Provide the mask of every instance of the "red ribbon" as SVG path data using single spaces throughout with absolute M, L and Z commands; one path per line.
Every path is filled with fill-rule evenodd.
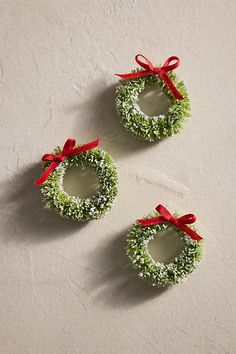
M 187 214 L 182 216 L 178 218 L 171 214 L 163 205 L 159 204 L 156 208 L 157 212 L 161 215 L 160 216 L 148 219 L 138 220 L 138 224 L 139 223 L 144 226 L 150 226 L 162 223 L 164 222 L 168 222 L 186 233 L 192 238 L 195 240 L 201 240 L 202 238 L 201 236 L 197 234 L 194 230 L 187 226 L 187 224 L 192 224 L 196 221 L 197 217 L 193 214 Z
M 62 151 L 56 155 L 52 154 L 46 154 L 42 157 L 42 161 L 50 161 L 52 162 L 49 166 L 39 178 L 39 179 L 34 182 L 36 185 L 40 185 L 44 183 L 46 180 L 61 162 L 63 162 L 67 157 L 79 154 L 97 147 L 99 144 L 99 139 L 93 141 L 83 145 L 76 148 L 74 147 L 76 143 L 75 139 L 69 138 L 65 143 Z
M 163 66 L 159 67 L 155 67 L 146 57 L 141 54 L 137 54 L 135 58 L 136 62 L 142 67 L 146 70 L 125 74 L 114 74 L 124 79 L 129 79 L 142 77 L 148 75 L 159 75 L 166 85 L 175 98 L 180 100 L 184 99 L 184 98 L 177 89 L 174 84 L 170 78 L 166 73 L 175 69 L 180 65 L 180 61 L 178 57 L 176 56 L 172 56 L 168 58 L 165 62 Z M 141 61 L 138 57 L 142 57 L 145 61 L 145 62 Z

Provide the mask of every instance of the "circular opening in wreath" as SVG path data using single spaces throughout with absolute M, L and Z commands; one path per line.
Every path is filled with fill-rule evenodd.
M 93 169 L 89 167 L 79 167 L 75 166 L 69 168 L 66 172 L 64 176 L 64 180 L 63 185 L 64 190 L 68 195 L 78 197 L 84 199 L 88 198 L 95 194 L 100 188 L 100 184 L 97 175 Z
M 180 239 L 179 235 L 175 231 L 170 229 L 171 230 L 165 230 L 156 234 L 153 239 L 149 242 L 148 247 L 148 251 L 153 260 L 160 263 L 167 264 L 171 262 L 180 254 L 184 247 L 184 242 Z
M 139 94 L 137 103 L 141 112 L 150 117 L 157 116 L 161 114 L 166 114 L 171 104 L 169 98 L 163 93 L 158 85 L 153 85 L 149 87 L 147 87 Z

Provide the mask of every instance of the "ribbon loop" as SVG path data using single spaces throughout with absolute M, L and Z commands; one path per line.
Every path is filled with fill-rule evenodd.
M 50 154 L 45 154 L 44 156 L 43 154 L 42 161 L 53 161 L 55 156 L 56 155 Z
M 178 222 L 184 224 L 193 224 L 196 220 L 196 216 L 193 214 L 187 214 L 183 216 L 179 218 L 178 217 Z
M 153 71 L 154 67 L 151 61 L 148 60 L 145 56 L 141 54 L 137 54 L 135 57 L 136 62 L 142 67 L 147 70 Z M 145 61 L 146 62 L 142 62 L 139 58 L 139 57 L 143 58 Z
M 138 220 L 138 223 L 145 227 L 159 224 L 164 222 L 168 222 L 173 225 L 177 227 L 181 230 L 188 234 L 193 239 L 198 241 L 202 239 L 202 237 L 195 232 L 195 231 L 186 225 L 191 224 L 192 224 L 196 221 L 197 217 L 193 214 L 187 214 L 182 216 L 178 218 L 171 214 L 163 205 L 159 204 L 156 208 L 157 212 L 161 215 L 160 216 L 148 219 Z
M 172 218 L 173 218 L 173 216 L 163 205 L 159 204 L 156 208 L 156 211 L 161 215 L 168 221 Z
M 166 85 L 172 94 L 176 99 L 180 100 L 184 99 L 184 98 L 177 89 L 174 84 L 170 78 L 167 74 L 167 72 L 175 70 L 180 64 L 180 59 L 176 56 L 172 56 L 168 58 L 165 62 L 163 66 L 159 67 L 155 67 L 152 62 L 143 55 L 138 53 L 135 57 L 136 62 L 145 70 L 126 74 L 115 74 L 118 76 L 124 79 L 140 78 L 141 77 L 148 75 L 159 75 Z M 143 61 L 138 58 L 142 58 L 145 60 Z
M 63 162 L 67 157 L 76 155 L 81 153 L 92 149 L 98 146 L 99 144 L 99 139 L 96 140 L 83 145 L 76 148 L 75 147 L 76 142 L 75 139 L 69 138 L 65 143 L 61 152 L 57 154 L 47 154 L 43 155 L 42 160 L 52 162 L 49 166 L 39 178 L 39 179 L 34 182 L 36 185 L 40 185 L 44 183 L 46 180 L 61 162 Z
M 62 154 L 64 156 L 70 156 L 70 154 L 72 151 L 74 147 L 76 142 L 75 139 L 69 138 L 65 143 L 63 147 Z
M 165 62 L 162 68 L 166 71 L 166 72 L 175 70 L 180 64 L 180 59 L 176 56 L 172 56 L 168 58 Z M 172 65 L 171 62 L 174 62 Z

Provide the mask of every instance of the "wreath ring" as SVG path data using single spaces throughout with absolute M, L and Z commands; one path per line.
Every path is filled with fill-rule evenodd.
M 187 90 L 183 81 L 179 80 L 172 70 L 179 66 L 179 58 L 175 57 L 170 57 L 162 67 L 155 67 L 147 58 L 138 53 L 136 60 L 141 67 L 146 70 L 135 69 L 131 74 L 116 74 L 123 79 L 117 85 L 115 102 L 117 112 L 123 126 L 133 134 L 139 138 L 152 142 L 157 141 L 177 133 L 182 129 L 183 122 L 190 116 L 190 105 Z M 165 114 L 160 114 L 156 116 L 149 116 L 142 112 L 138 104 L 139 94 L 144 91 L 147 87 L 155 87 L 157 85 L 170 101 L 170 106 L 168 110 Z M 145 59 L 147 65 L 139 59 L 140 56 Z M 175 64 L 169 65 L 172 60 L 175 60 Z
M 127 236 L 127 254 L 131 261 L 133 266 L 138 272 L 138 276 L 148 282 L 150 285 L 160 287 L 167 287 L 180 282 L 184 280 L 187 276 L 193 272 L 201 258 L 202 254 L 202 245 L 200 241 L 203 239 L 197 234 L 196 229 L 192 226 L 191 228 L 186 225 L 186 218 L 193 218 L 192 221 L 197 219 L 193 214 L 188 214 L 182 217 L 178 218 L 176 214 L 172 215 L 162 205 L 158 205 L 156 209 L 158 213 L 150 214 L 147 219 L 139 220 L 133 224 Z M 155 261 L 151 256 L 148 250 L 148 244 L 156 235 L 165 230 L 174 230 L 183 242 L 184 245 L 182 250 L 178 256 L 171 262 L 166 264 Z
M 99 140 L 83 145 L 75 145 L 75 139 L 68 139 L 63 148 L 58 147 L 54 150 L 54 154 L 47 154 L 43 156 L 43 161 L 47 161 L 43 168 L 44 172 L 42 176 L 34 183 L 41 186 L 41 191 L 44 199 L 48 207 L 52 208 L 62 216 L 68 218 L 79 221 L 86 220 L 97 219 L 103 216 L 111 207 L 116 197 L 118 191 L 117 187 L 118 183 L 117 168 L 109 155 L 104 150 L 97 148 Z M 63 178 L 68 168 L 73 166 L 82 167 L 91 167 L 96 173 L 100 184 L 100 188 L 94 195 L 89 198 L 83 199 L 79 197 L 69 195 L 64 191 L 63 184 Z

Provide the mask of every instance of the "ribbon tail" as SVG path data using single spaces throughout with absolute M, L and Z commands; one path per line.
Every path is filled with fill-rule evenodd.
M 203 239 L 200 235 L 197 234 L 194 230 L 190 228 L 186 225 L 179 225 L 178 227 L 183 231 L 188 234 L 191 238 L 197 241 L 199 241 Z
M 148 75 L 152 74 L 152 73 L 146 70 L 145 71 L 141 71 L 125 74 L 116 74 L 114 75 L 118 76 L 123 79 L 131 79 L 138 78 Z
M 34 183 L 34 184 L 39 185 L 43 184 L 46 180 L 51 174 L 59 164 L 59 162 L 52 162 L 50 165 L 44 172 Z
M 161 71 L 159 75 L 165 83 L 168 88 L 176 99 L 180 100 L 184 99 L 184 98 L 177 89 L 169 77 L 165 72 Z

